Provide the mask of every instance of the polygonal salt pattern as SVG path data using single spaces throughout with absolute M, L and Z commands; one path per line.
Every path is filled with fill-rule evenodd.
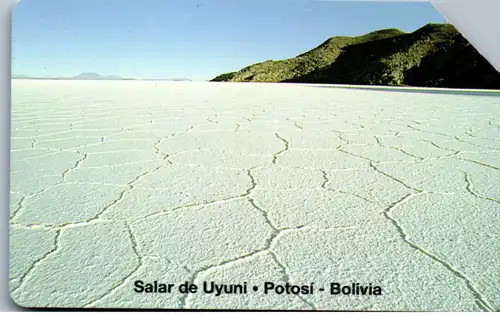
M 446 93 L 371 91 L 311 85 L 152 82 L 40 81 L 14 80 L 13 84 L 10 211 L 10 291 L 15 303 L 28 307 L 151 308 L 415 311 L 490 311 L 499 309 L 500 223 L 500 125 L 495 119 L 500 111 L 499 97 L 476 97 Z M 138 294 L 133 291 L 136 280 L 180 284 L 187 281 L 203 287 L 204 282 L 239 283 L 262 286 L 264 282 L 305 284 L 316 283 L 315 295 L 266 295 L 250 289 L 246 295 L 164 294 Z M 383 296 L 361 296 L 329 295 L 329 285 L 335 282 L 348 285 L 354 282 L 382 286 Z

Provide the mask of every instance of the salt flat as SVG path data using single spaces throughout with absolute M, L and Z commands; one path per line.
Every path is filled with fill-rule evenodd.
M 460 311 L 500 310 L 500 97 L 415 91 L 375 91 L 300 85 L 155 82 L 61 81 L 13 80 L 12 106 L 10 294 L 19 305 L 40 307 L 175 308 Z M 281 295 L 250 291 L 247 295 L 171 294 L 139 294 L 133 291 L 135 280 L 180 284 L 187 281 L 202 285 L 204 281 L 236 284 L 245 282 L 262 287 L 263 282 L 311 284 L 328 289 L 331 282 L 382 286 L 383 296 L 351 295 L 330 295 L 329 290 L 308 295 Z

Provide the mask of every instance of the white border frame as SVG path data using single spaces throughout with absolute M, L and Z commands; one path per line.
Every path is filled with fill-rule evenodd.
M 11 123 L 10 119 L 11 53 L 11 15 L 13 7 L 21 0 L 0 0 L 0 167 L 4 174 L 0 178 L 0 203 L 4 218 L 1 224 L 0 248 L 4 251 L 0 264 L 0 283 L 4 285 L 0 287 L 0 311 L 22 311 L 10 298 L 8 288 L 9 272 L 9 198 L 10 176 L 10 135 Z M 500 71 L 500 41 L 496 40 L 500 38 L 500 17 L 497 16 L 500 11 L 500 0 L 429 0 L 442 15 L 459 30 L 494 67 Z M 402 1 L 417 1 L 422 2 L 422 0 L 398 0 Z M 28 0 L 32 1 L 44 1 L 42 0 Z M 397 0 L 384 0 L 388 1 L 399 1 Z

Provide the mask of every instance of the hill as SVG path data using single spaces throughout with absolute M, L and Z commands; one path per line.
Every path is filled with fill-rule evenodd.
M 94 72 L 85 72 L 76 76 L 70 77 L 33 77 L 22 75 L 12 75 L 12 79 L 25 79 L 48 80 L 126 80 L 149 81 L 192 81 L 191 79 L 182 77 L 177 78 L 165 79 L 146 79 L 124 78 L 119 76 L 113 75 L 108 75 L 104 76 Z
M 121 78 L 123 77 L 113 75 L 105 76 L 100 75 L 94 72 L 86 72 L 72 77 L 33 77 L 22 75 L 14 75 L 13 74 L 12 79 L 25 79 L 48 80 L 134 80 L 136 79 L 130 78 Z
M 94 72 L 85 72 L 73 77 L 65 78 L 56 78 L 56 79 L 77 80 L 134 80 L 136 79 L 128 78 L 123 78 L 119 76 L 113 75 L 105 75 L 105 76 L 98 74 Z
M 317 83 L 371 85 L 440 87 L 457 88 L 475 88 L 500 89 L 500 74 L 451 24 L 429 24 L 411 33 L 406 33 L 396 29 L 381 30 L 357 37 L 333 37 L 312 50 L 293 58 L 280 61 L 268 61 L 249 66 L 239 71 L 223 74 L 211 81 Z

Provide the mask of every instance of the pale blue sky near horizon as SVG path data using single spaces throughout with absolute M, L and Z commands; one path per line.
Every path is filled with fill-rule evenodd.
M 354 36 L 385 28 L 398 28 L 409 33 L 430 22 L 441 23 L 446 21 L 429 2 L 377 2 L 298 0 L 110 0 L 23 0 L 14 8 L 12 34 L 13 59 L 12 74 L 38 77 L 73 76 L 85 72 L 94 72 L 104 75 L 116 75 L 141 79 L 186 77 L 195 80 L 208 80 L 222 73 L 238 70 L 246 66 L 257 62 L 290 58 L 314 48 L 332 36 Z

